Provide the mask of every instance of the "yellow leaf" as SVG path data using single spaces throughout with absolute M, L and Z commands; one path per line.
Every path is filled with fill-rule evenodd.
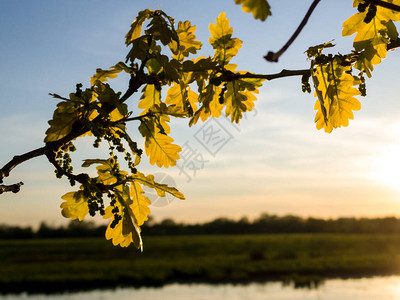
M 61 197 L 61 198 L 66 201 L 64 202 L 59 206 L 63 209 L 62 210 L 61 212 L 63 216 L 67 218 L 71 218 L 73 220 L 77 218 L 81 221 L 83 220 L 89 211 L 88 206 L 88 200 L 85 196 L 83 191 L 78 191 L 76 192 L 71 192 L 67 193 Z
M 264 21 L 268 18 L 267 17 L 271 15 L 270 6 L 266 0 L 235 0 L 236 5 L 237 4 L 242 4 L 242 10 L 247 13 L 252 12 L 255 19 L 259 19 L 263 21 Z
M 159 133 L 155 133 L 150 137 L 146 137 L 145 146 L 145 151 L 150 160 L 150 164 L 154 165 L 155 163 L 159 167 L 164 167 L 168 168 L 170 166 L 175 166 L 177 161 L 180 157 L 178 153 L 182 150 L 180 146 L 171 143 L 174 141 L 174 139 L 164 134 Z
M 88 167 L 94 164 L 98 164 L 100 165 L 96 167 L 98 175 L 97 179 L 103 184 L 106 185 L 110 185 L 115 184 L 118 180 L 116 172 L 114 171 L 115 169 L 119 170 L 119 166 L 117 162 L 116 162 L 114 158 L 109 158 L 108 160 L 98 159 L 88 159 L 83 162 L 82 167 Z M 118 176 L 126 176 L 128 173 L 125 171 L 118 171 Z
M 151 9 L 147 9 L 146 10 L 140 11 L 134 21 L 132 22 L 131 27 L 129 31 L 126 35 L 126 42 L 125 40 L 126 45 L 128 45 L 134 40 L 140 37 L 143 23 L 148 19 L 152 17 L 154 13 Z
M 200 41 L 196 41 L 196 37 L 194 34 L 196 26 L 191 26 L 190 20 L 183 23 L 179 21 L 178 26 L 177 32 L 179 40 L 179 48 L 178 46 L 178 42 L 173 40 L 169 45 L 170 48 L 173 53 L 173 58 L 181 61 L 184 57 L 188 57 L 190 53 L 195 54 L 201 48 L 202 44 Z
M 135 181 L 131 183 L 131 187 L 130 191 L 132 200 L 133 202 L 131 206 L 132 211 L 136 218 L 138 223 L 137 222 L 138 226 L 141 226 L 144 222 L 148 220 L 148 216 L 151 212 L 148 206 L 152 203 L 151 202 L 144 194 L 144 192 L 140 185 Z
M 236 55 L 238 51 L 241 47 L 242 41 L 237 38 L 232 38 L 233 28 L 229 26 L 229 19 L 227 19 L 225 14 L 226 13 L 222 12 L 217 19 L 215 24 L 210 23 L 209 29 L 212 36 L 209 39 L 210 44 L 212 45 L 215 50 L 215 54 L 214 57 L 218 60 L 221 65 L 225 65 Z
M 204 91 L 200 94 L 199 99 L 201 106 L 196 112 L 190 121 L 189 125 L 191 126 L 197 123 L 200 118 L 203 121 L 207 120 L 211 116 L 217 118 L 221 116 L 223 107 L 224 105 L 219 102 L 219 96 L 221 92 L 221 88 L 212 84 L 209 84 Z
M 110 206 L 106 208 L 106 214 L 102 217 L 107 218 L 111 218 L 111 221 L 106 230 L 105 236 L 107 240 L 112 240 L 113 245 L 117 246 L 118 244 L 122 247 L 128 247 L 132 242 L 140 251 L 143 247 L 138 226 L 133 223 L 131 218 L 130 218 L 128 213 L 123 208 L 122 218 L 114 228 L 111 225 L 114 220 L 114 216 L 110 211 L 114 208 Z
M 341 66 L 341 62 L 337 57 L 334 60 L 326 65 L 317 67 L 312 77 L 315 82 L 316 91 L 315 95 L 319 98 L 316 102 L 314 108 L 317 112 L 315 119 L 317 129 L 321 129 L 324 128 L 326 132 L 330 133 L 332 129 L 344 126 L 348 126 L 349 120 L 354 118 L 353 111 L 359 110 L 361 106 L 360 102 L 353 96 L 360 95 L 359 89 L 352 87 L 360 83 L 358 79 L 347 73 L 350 67 L 345 67 Z
M 250 79 L 241 79 L 229 82 L 227 85 L 227 90 L 224 96 L 224 101 L 226 105 L 226 111 L 225 109 L 226 116 L 231 116 L 231 121 L 234 122 L 239 123 L 240 120 L 245 112 L 253 110 L 254 103 L 257 99 L 253 93 L 258 93 L 257 87 L 260 87 L 262 85 L 263 79 Z
M 190 89 L 190 86 L 183 83 L 178 84 L 174 83 L 172 87 L 168 89 L 167 94 L 165 101 L 166 104 L 172 104 L 186 112 L 190 111 L 189 110 L 189 105 L 192 112 L 197 112 L 197 107 L 196 102 L 198 102 L 198 95 Z
M 231 116 L 231 121 L 238 123 L 242 117 L 244 112 L 251 111 L 254 106 L 253 100 L 254 101 L 257 99 L 251 93 L 243 91 L 239 91 L 237 86 L 237 82 L 229 82 L 227 86 L 227 91 L 224 97 L 226 104 L 226 116 Z
M 137 173 L 132 175 L 131 178 L 148 187 L 155 189 L 155 190 L 160 197 L 165 197 L 167 192 L 168 193 L 173 196 L 182 200 L 186 199 L 185 198 L 184 195 L 180 192 L 174 187 L 171 187 L 165 184 L 161 184 L 156 182 L 155 183 L 154 176 L 150 174 L 146 176 L 142 173 L 138 172 Z
M 343 25 L 342 36 L 348 36 L 356 33 L 353 44 L 356 50 L 360 53 L 359 58 L 355 65 L 356 68 L 367 73 L 370 78 L 372 69 L 373 71 L 373 66 L 379 64 L 382 58 L 386 57 L 387 45 L 391 38 L 397 37 L 397 31 L 392 21 L 400 21 L 400 13 L 380 6 L 378 4 L 375 16 L 367 23 L 365 20 L 367 15 L 368 9 L 363 12 L 355 14 L 345 21 Z M 389 1 L 398 5 L 400 4 L 400 0 Z M 357 6 L 360 2 L 355 0 L 353 5 Z
M 106 219 L 111 218 L 111 221 L 107 228 L 106 233 L 106 239 L 111 240 L 114 245 L 119 245 L 122 247 L 128 247 L 132 242 L 138 249 L 142 250 L 142 240 L 140 234 L 140 228 L 137 219 L 132 210 L 131 206 L 133 202 L 130 197 L 130 190 L 128 185 L 121 186 L 116 187 L 115 193 L 117 201 L 114 206 L 118 208 L 118 214 L 121 218 L 117 224 L 113 227 L 112 225 L 115 219 L 116 215 L 111 211 L 115 208 L 111 206 L 106 208 L 104 218 Z
M 80 114 L 76 105 L 72 102 L 63 101 L 57 104 L 57 108 L 54 112 L 52 120 L 48 121 L 50 128 L 48 128 L 46 132 L 46 136 L 44 142 L 49 142 L 56 141 L 64 137 L 69 134 L 72 130 L 73 125 L 79 118 Z
M 119 75 L 116 75 L 122 71 L 129 73 L 131 72 L 131 69 L 122 62 L 120 62 L 114 66 L 109 69 L 111 70 L 107 70 L 99 69 L 101 68 L 96 69 L 96 74 L 93 75 L 90 79 L 91 85 L 93 85 L 98 81 L 103 82 L 108 80 L 108 78 L 112 79 L 117 77 Z
M 141 99 L 138 105 L 139 109 L 143 109 L 142 115 L 146 113 L 153 105 L 160 104 L 161 102 L 161 96 L 160 91 L 156 89 L 156 88 L 153 84 L 149 84 L 144 87 L 142 91 L 143 93 L 140 99 Z

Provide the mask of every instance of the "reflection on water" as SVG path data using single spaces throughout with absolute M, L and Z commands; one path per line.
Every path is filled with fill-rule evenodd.
M 151 300 L 159 299 L 168 300 L 201 300 L 205 299 L 210 300 L 239 300 L 250 299 L 254 300 L 263 299 L 286 300 L 296 300 L 300 299 L 309 300 L 394 300 L 400 300 L 400 276 L 391 276 L 387 277 L 377 277 L 345 280 L 337 279 L 327 280 L 316 289 L 296 289 L 291 285 L 283 285 L 277 282 L 260 283 L 256 283 L 245 285 L 237 285 L 175 284 L 168 285 L 161 288 L 142 288 L 138 289 L 128 288 L 120 288 L 113 290 L 100 290 L 70 294 L 56 295 L 47 296 L 43 295 L 16 295 L 0 296 L 0 299 L 17 300 L 24 299 L 31 300 L 48 299 L 63 300 L 77 299 L 88 300 L 106 300 L 111 299 L 126 300 L 130 299 Z

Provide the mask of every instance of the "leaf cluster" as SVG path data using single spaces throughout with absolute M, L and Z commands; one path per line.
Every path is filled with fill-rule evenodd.
M 89 167 L 97 164 L 97 177 L 74 175 L 69 154 L 60 148 L 56 149 L 57 155 L 54 163 L 58 177 L 67 176 L 72 184 L 80 182 L 80 190 L 66 194 L 61 198 L 65 201 L 61 204 L 63 216 L 73 219 L 83 220 L 88 214 L 93 216 L 97 213 L 110 220 L 105 236 L 116 245 L 129 246 L 132 242 L 137 248 L 142 249 L 140 227 L 148 218 L 151 202 L 144 192 L 143 185 L 154 189 L 161 198 L 168 193 L 180 199 L 184 199 L 184 195 L 174 188 L 155 182 L 152 175 L 146 176 L 137 170 L 144 152 L 149 158 L 150 164 L 168 168 L 176 165 L 182 147 L 174 144 L 169 123 L 173 117 L 189 119 L 189 124 L 193 125 L 200 119 L 204 121 L 211 117 L 218 117 L 224 112 L 234 122 L 239 122 L 244 113 L 253 109 L 257 91 L 264 79 L 236 78 L 238 74 L 250 74 L 243 71 L 235 71 L 237 66 L 230 62 L 238 52 L 242 43 L 239 39 L 232 36 L 233 32 L 225 13 L 221 13 L 214 24 L 210 25 L 210 43 L 214 49 L 214 56 L 189 58 L 201 49 L 202 44 L 195 36 L 195 27 L 189 21 L 179 22 L 175 26 L 175 20 L 159 10 L 154 11 L 147 9 L 139 13 L 126 36 L 125 43 L 129 49 L 125 62 L 120 62 L 106 70 L 98 69 L 90 80 L 91 86 L 83 91 L 78 84 L 75 93 L 71 93 L 68 99 L 52 93 L 52 96 L 61 100 L 55 111 L 44 141 L 50 145 L 68 137 L 75 132 L 74 138 L 90 134 L 96 138 L 93 145 L 96 149 L 108 144 L 109 158 L 103 159 L 86 159 L 82 166 Z M 129 88 L 125 94 L 113 90 L 108 81 L 117 77 L 121 72 L 130 76 Z M 139 122 L 138 130 L 144 140 L 143 150 L 137 145 L 141 140 L 131 138 L 127 131 L 126 123 L 132 121 Z M 127 98 L 136 93 L 141 95 L 136 109 L 129 109 Z M 128 171 L 122 169 L 118 159 L 122 155 L 125 159 Z M 166 98 L 162 98 L 162 88 L 167 88 Z M 133 116 L 133 111 L 139 111 L 138 115 Z
M 143 191 L 144 186 L 152 189 L 162 198 L 167 193 L 179 199 L 185 198 L 176 188 L 155 182 L 153 175 L 146 175 L 140 172 L 140 164 L 144 155 L 148 157 L 150 164 L 166 168 L 175 166 L 180 157 L 181 147 L 174 143 L 170 126 L 171 118 L 186 118 L 190 127 L 198 122 L 224 115 L 239 124 L 245 113 L 253 110 L 258 90 L 265 81 L 287 76 L 301 76 L 302 91 L 310 93 L 313 87 L 316 100 L 314 107 L 316 127 L 330 133 L 335 128 L 347 125 L 361 105 L 357 97 L 366 95 L 365 75 L 370 78 L 375 67 L 386 56 L 390 45 L 398 41 L 398 32 L 393 22 L 400 20 L 400 12 L 387 8 L 387 4 L 399 6 L 400 0 L 392 0 L 383 7 L 371 0 L 354 0 L 352 5 L 358 9 L 357 13 L 344 22 L 342 36 L 356 35 L 353 43 L 354 49 L 348 54 L 325 54 L 326 49 L 334 47 L 332 41 L 308 48 L 306 52 L 311 67 L 304 70 L 284 70 L 276 74 L 256 74 L 241 70 L 232 62 L 242 46 L 242 41 L 233 35 L 233 29 L 223 11 L 209 27 L 210 36 L 208 41 L 214 52 L 208 56 L 195 57 L 203 45 L 195 35 L 196 28 L 190 21 L 178 22 L 161 10 L 144 10 L 139 12 L 125 37 L 125 43 L 128 48 L 126 57 L 108 69 L 98 69 L 90 79 L 90 87 L 83 90 L 81 84 L 77 84 L 76 90 L 67 97 L 50 94 L 59 101 L 46 132 L 44 147 L 16 157 L 0 170 L 0 183 L 17 164 L 44 153 L 54 166 L 57 177 L 67 177 L 71 185 L 80 184 L 79 189 L 62 195 L 62 215 L 68 218 L 83 220 L 88 214 L 92 216 L 98 213 L 110 221 L 105 236 L 115 245 L 126 247 L 133 243 L 137 249 L 142 249 L 141 226 L 148 220 L 150 200 Z M 108 157 L 85 160 L 82 166 L 89 168 L 96 166 L 97 176 L 90 176 L 86 173 L 74 174 L 73 163 L 70 153 L 76 150 L 73 141 L 86 135 L 94 137 L 93 147 L 98 148 L 108 147 Z M 264 21 L 271 13 L 269 3 L 264 0 L 234 0 L 246 12 L 251 12 L 255 18 Z M 304 26 L 319 0 L 315 0 L 299 27 L 286 45 L 277 53 L 271 52 L 275 62 L 293 41 Z M 111 86 L 110 81 L 122 74 L 129 77 L 129 83 L 125 92 L 115 91 Z M 127 129 L 127 122 L 137 122 L 139 136 L 131 137 Z M 22 183 L 13 186 L 0 186 L 0 191 L 18 191 Z M 139 103 L 130 103 L 134 94 L 138 95 Z

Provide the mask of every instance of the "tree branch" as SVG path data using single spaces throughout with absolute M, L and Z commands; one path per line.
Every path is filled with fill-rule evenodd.
M 279 51 L 275 53 L 271 51 L 265 56 L 264 57 L 267 61 L 272 62 L 278 62 L 279 58 L 290 46 L 296 38 L 297 38 L 301 31 L 305 26 L 309 18 L 313 12 L 315 8 L 321 0 L 314 0 L 302 21 L 294 33 L 288 41 Z
M 8 177 L 12 169 L 13 169 L 20 164 L 26 161 L 31 159 L 45 154 L 47 150 L 45 146 L 40 148 L 36 149 L 21 155 L 18 155 L 14 156 L 12 160 L 10 161 L 0 169 L 0 183 L 3 183 L 3 178 Z
M 17 155 L 10 161 L 0 169 L 0 183 L 3 183 L 3 178 L 8 177 L 10 173 L 15 167 L 24 162 L 31 159 L 42 155 L 46 155 L 51 163 L 55 166 L 58 171 L 69 178 L 82 183 L 85 178 L 81 177 L 84 174 L 74 175 L 67 173 L 54 161 L 56 164 L 53 163 L 51 156 L 63 145 L 73 140 L 89 131 L 89 130 L 84 124 L 78 121 L 73 126 L 71 132 L 62 138 L 56 141 L 49 142 L 44 146 L 21 155 Z M 133 75 L 132 75 L 129 82 L 129 86 L 124 95 L 120 98 L 120 102 L 123 103 L 145 83 L 145 79 L 140 79 Z M 9 191 L 18 192 L 20 187 L 23 183 L 22 182 L 9 186 L 2 185 L 0 191 L 7 192 Z M 110 107 L 110 112 L 116 108 L 114 107 Z M 99 116 L 95 118 L 102 118 Z
M 391 40 L 389 44 L 387 44 L 387 50 L 390 51 L 388 50 L 393 50 L 400 47 L 400 38 L 399 38 L 395 40 Z
M 365 1 L 376 5 L 379 6 L 390 9 L 395 11 L 400 12 L 400 6 L 395 4 L 384 1 L 378 0 L 367 0 Z
M 82 184 L 88 182 L 89 178 L 90 179 L 89 175 L 85 173 L 80 173 L 82 174 L 75 175 L 64 170 L 57 162 L 55 158 L 55 153 L 53 152 L 48 152 L 47 151 L 46 156 L 51 164 L 52 163 L 53 165 L 56 169 L 59 174 L 62 175 L 66 176 L 69 180 L 71 180 L 79 182 Z
M 15 184 L 9 185 L 0 185 L 0 194 L 2 194 L 4 192 L 11 192 L 16 193 L 20 191 L 20 188 L 23 184 L 23 182 L 20 182 Z
M 249 73 L 241 74 L 235 73 L 228 71 L 223 72 L 221 76 L 214 78 L 209 82 L 216 85 L 220 85 L 223 82 L 227 82 L 239 79 L 247 78 L 260 79 L 272 80 L 274 79 L 293 76 L 303 76 L 307 77 L 311 76 L 311 72 L 310 69 L 293 70 L 289 70 L 283 69 L 281 72 L 273 74 L 255 74 Z

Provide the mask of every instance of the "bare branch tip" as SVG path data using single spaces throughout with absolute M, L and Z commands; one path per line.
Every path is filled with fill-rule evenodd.
M 280 55 L 276 55 L 278 54 L 271 51 L 269 51 L 264 57 L 267 61 L 272 62 L 278 62 L 279 58 Z

